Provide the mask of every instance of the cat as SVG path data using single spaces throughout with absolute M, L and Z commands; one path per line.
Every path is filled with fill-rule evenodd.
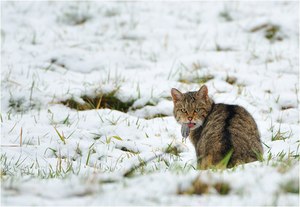
M 240 164 L 256 161 L 263 155 L 263 149 L 259 132 L 255 121 L 248 111 L 239 105 L 217 104 L 208 96 L 208 89 L 206 85 L 204 85 L 197 91 L 182 93 L 174 88 L 171 89 L 171 93 L 174 105 L 174 109 L 173 111 L 176 121 L 182 125 L 182 135 L 186 137 L 189 135 L 190 140 L 195 148 L 198 166 L 201 169 L 206 169 L 218 166 L 222 162 L 228 158 L 225 167 L 230 168 Z

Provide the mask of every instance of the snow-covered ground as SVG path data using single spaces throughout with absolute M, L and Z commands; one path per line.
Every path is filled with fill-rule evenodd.
M 1 205 L 209 205 L 256 205 L 299 205 L 299 31 L 298 2 L 200 2 L 187 3 L 177 2 L 58 2 L 50 1 L 37 3 L 23 2 L 1 2 L 1 57 Z M 172 103 L 169 90 L 174 86 L 182 91 L 197 90 L 204 83 L 208 86 L 210 94 L 217 103 L 241 104 L 256 118 L 264 145 L 264 160 L 225 170 L 197 170 L 194 149 L 189 140 L 182 140 L 179 126 L 172 116 Z M 71 100 L 78 105 L 88 101 L 83 97 L 93 98 L 103 94 L 122 101 L 130 107 L 125 110 L 112 110 L 96 103 L 88 110 L 77 110 L 64 104 Z M 218 185 L 224 186 L 221 191 Z

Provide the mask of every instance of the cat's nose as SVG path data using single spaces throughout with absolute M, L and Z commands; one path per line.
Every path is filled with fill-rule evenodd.
M 188 117 L 188 120 L 191 121 L 192 121 L 193 118 L 192 117 Z

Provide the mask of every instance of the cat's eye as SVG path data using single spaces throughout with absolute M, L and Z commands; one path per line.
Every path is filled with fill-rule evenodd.
M 186 113 L 187 112 L 186 109 L 181 109 L 181 112 Z

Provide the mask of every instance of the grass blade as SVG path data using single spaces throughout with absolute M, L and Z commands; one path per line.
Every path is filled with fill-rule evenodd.
M 65 145 L 66 143 L 65 138 L 62 134 L 61 135 L 55 127 L 54 128 L 55 130 L 61 140 Z

